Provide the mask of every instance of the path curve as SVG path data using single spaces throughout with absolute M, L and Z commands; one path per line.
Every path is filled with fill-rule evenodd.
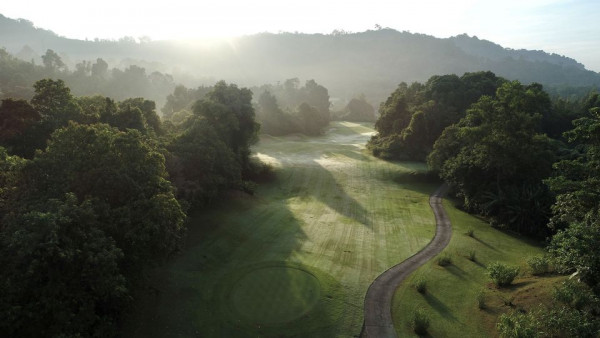
M 414 255 L 389 269 L 377 277 L 370 286 L 365 297 L 364 306 L 364 320 L 361 337 L 397 337 L 391 314 L 392 299 L 395 291 L 401 282 L 414 271 L 442 251 L 449 243 L 452 233 L 451 223 L 447 214 L 442 205 L 442 200 L 448 189 L 447 185 L 443 183 L 430 197 L 429 203 L 434 213 L 436 221 L 436 232 L 434 237 L 428 245 Z

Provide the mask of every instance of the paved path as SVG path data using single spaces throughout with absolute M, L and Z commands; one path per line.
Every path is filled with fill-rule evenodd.
M 393 294 L 401 282 L 419 267 L 438 254 L 446 247 L 450 240 L 452 232 L 450 220 L 442 205 L 442 198 L 446 193 L 448 188 L 446 183 L 437 189 L 430 197 L 429 203 L 435 215 L 436 223 L 436 234 L 430 243 L 419 252 L 402 262 L 389 269 L 375 279 L 375 280 L 370 286 L 365 297 L 364 308 L 364 322 L 361 337 L 372 337 L 376 338 L 387 337 L 397 337 L 393 324 L 391 313 L 391 306 Z

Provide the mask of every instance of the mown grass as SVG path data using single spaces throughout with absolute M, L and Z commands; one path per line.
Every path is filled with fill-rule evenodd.
M 393 317 L 397 333 L 401 337 L 416 336 L 411 327 L 411 317 L 413 309 L 422 308 L 430 314 L 429 336 L 437 337 L 492 337 L 497 336 L 495 325 L 499 315 L 512 309 L 528 308 L 542 300 L 549 300 L 554 285 L 565 277 L 558 276 L 532 277 L 528 270 L 526 261 L 528 257 L 541 254 L 543 249 L 538 243 L 505 233 L 491 227 L 480 219 L 456 209 L 452 203 L 444 200 L 444 205 L 450 217 L 453 228 L 453 236 L 449 245 L 443 252 L 452 254 L 452 264 L 445 267 L 439 266 L 434 259 L 416 271 L 397 289 L 393 301 Z M 491 281 L 487 274 L 486 265 L 497 261 L 520 267 L 522 272 L 510 286 L 498 289 Z M 414 280 L 427 279 L 427 294 L 417 293 L 411 286 Z
M 420 163 L 390 163 L 371 157 L 363 147 L 373 131 L 372 125 L 341 122 L 336 122 L 325 136 L 317 137 L 292 136 L 279 138 L 264 136 L 254 150 L 258 157 L 275 167 L 275 180 L 260 185 L 254 197 L 235 193 L 230 201 L 192 215 L 190 219 L 187 244 L 181 255 L 148 277 L 155 293 L 145 296 L 126 323 L 125 336 L 151 337 L 186 336 L 221 337 L 274 336 L 334 337 L 359 335 L 362 326 L 364 296 L 369 285 L 379 274 L 418 251 L 431 240 L 435 231 L 433 215 L 428 204 L 428 197 L 437 185 L 423 181 L 397 180 L 400 175 L 424 172 L 425 166 Z M 269 294 L 279 292 L 295 310 L 276 312 L 282 305 Z M 300 270 L 318 279 L 320 290 L 304 285 L 312 280 Z M 265 265 L 290 268 L 274 271 L 264 270 Z M 318 296 L 301 291 L 318 291 Z

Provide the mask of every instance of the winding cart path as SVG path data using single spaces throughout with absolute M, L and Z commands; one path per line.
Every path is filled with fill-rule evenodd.
M 365 297 L 364 306 L 364 322 L 361 337 L 397 337 L 394 327 L 391 312 L 392 297 L 399 284 L 414 271 L 442 251 L 449 243 L 452 233 L 451 223 L 447 214 L 442 205 L 442 200 L 448 189 L 447 185 L 443 183 L 430 197 L 429 203 L 434 213 L 436 221 L 436 234 L 430 243 L 420 251 L 414 255 L 389 269 L 382 274 L 378 276 L 370 286 Z

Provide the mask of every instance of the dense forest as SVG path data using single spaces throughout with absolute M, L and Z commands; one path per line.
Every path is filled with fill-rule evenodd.
M 3 319 L 0 325 L 0 336 L 34 336 L 42 332 L 49 336 L 113 336 L 121 317 L 131 303 L 145 269 L 164 260 L 178 251 L 185 232 L 186 211 L 190 208 L 197 209 L 208 204 L 222 193 L 231 189 L 252 192 L 253 184 L 249 179 L 263 173 L 264 167 L 250 160 L 249 146 L 255 141 L 260 126 L 255 122 L 250 90 L 221 82 L 214 85 L 201 100 L 196 101 L 189 117 L 179 125 L 163 124 L 156 113 L 154 102 L 139 98 L 116 101 L 106 96 L 75 97 L 62 80 L 45 79 L 35 82 L 32 100 L 4 99 L 0 108 L 0 211 L 0 246 L 3 268 L 0 274 L 0 312 Z

